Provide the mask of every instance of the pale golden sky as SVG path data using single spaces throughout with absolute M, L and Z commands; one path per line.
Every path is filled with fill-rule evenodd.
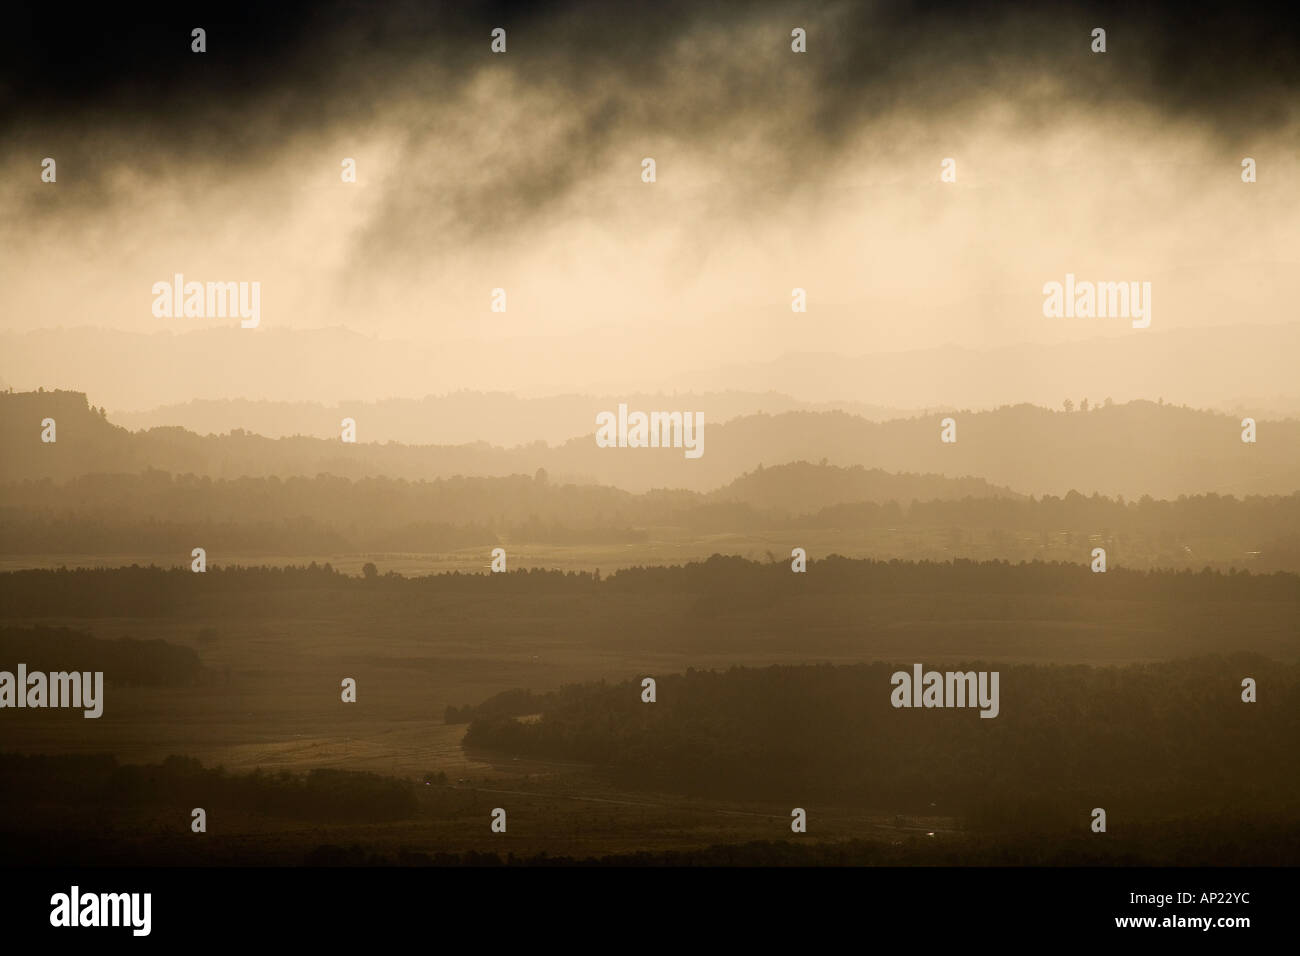
M 237 324 L 229 319 L 155 318 L 151 284 L 182 272 L 188 280 L 260 281 L 263 332 L 342 325 L 361 334 L 461 349 L 456 387 L 645 382 L 729 363 L 766 361 L 790 352 L 868 353 L 955 345 L 977 349 L 1142 334 L 1123 319 L 1048 319 L 1042 315 L 1042 283 L 1065 278 L 1152 282 L 1153 330 L 1296 320 L 1290 278 L 1300 260 L 1296 101 L 1265 111 L 1268 121 L 1223 125 L 1223 110 L 1169 109 L 1149 76 L 1131 96 L 1127 84 L 1150 71 L 1124 43 L 1090 55 L 1086 35 L 971 36 L 959 59 L 945 60 L 954 40 L 873 70 L 874 38 L 837 33 L 850 20 L 832 10 L 809 22 L 809 53 L 791 54 L 785 10 L 731 22 L 715 14 L 656 37 L 653 54 L 604 64 L 591 46 L 583 70 L 571 70 L 572 48 L 544 46 L 564 30 L 519 36 L 507 54 L 462 53 L 458 68 L 412 52 L 329 83 L 329 108 L 309 122 L 292 122 L 306 91 L 271 91 L 246 112 L 210 105 L 176 142 L 146 122 L 101 115 L 42 141 L 36 121 L 3 156 L 0 205 L 16 212 L 2 220 L 4 331 L 83 326 L 155 333 Z M 524 349 L 545 376 L 495 367 L 495 346 L 504 355 Z M 39 160 L 62 155 L 56 184 L 39 183 Z M 1240 182 L 1243 156 L 1258 160 L 1258 183 Z M 340 182 L 342 158 L 357 159 L 358 183 Z M 793 287 L 807 289 L 808 313 L 789 310 Z M 940 161 L 956 159 L 957 183 L 940 183 Z M 507 312 L 489 312 L 491 290 L 507 290 Z M 645 155 L 657 159 L 657 183 L 639 178 Z M 312 367 L 282 370 L 309 381 Z

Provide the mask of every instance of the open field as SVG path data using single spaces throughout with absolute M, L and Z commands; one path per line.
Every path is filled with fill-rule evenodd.
M 1054 531 L 1047 534 L 991 532 L 980 529 L 934 529 L 926 531 L 805 529 L 765 533 L 695 534 L 679 528 L 652 528 L 636 543 L 561 545 L 511 541 L 507 534 L 498 536 L 508 551 L 511 569 L 542 568 L 609 573 L 629 566 L 677 564 L 704 560 L 716 553 L 735 555 L 751 560 L 788 559 L 792 548 L 803 547 L 811 557 L 835 554 L 853 558 L 947 561 L 952 559 L 1069 562 L 1087 564 L 1091 548 L 1105 544 L 1112 567 L 1254 569 L 1260 564 L 1261 552 L 1188 533 L 1167 541 L 1136 537 L 1119 543 L 1101 533 Z M 490 547 L 422 551 L 303 551 L 291 553 L 240 551 L 211 553 L 210 561 L 220 565 L 277 566 L 328 563 L 344 573 L 359 575 L 365 563 L 374 563 L 382 571 L 414 576 L 451 571 L 486 571 L 490 563 Z M 21 554 L 0 553 L 0 571 L 34 568 L 123 567 L 135 564 L 168 567 L 189 564 L 188 553 L 140 551 Z M 1300 570 L 1295 554 L 1272 556 L 1282 570 Z
M 1112 664 L 1164 659 L 1235 650 L 1291 661 L 1300 656 L 1297 608 L 1293 603 L 1207 601 L 1190 605 L 1159 599 L 1094 599 L 1027 593 L 840 591 L 829 598 L 790 575 L 764 594 L 616 592 L 608 583 L 574 592 L 492 593 L 490 587 L 395 596 L 382 587 L 282 588 L 244 604 L 226 589 L 197 593 L 140 616 L 111 614 L 16 616 L 6 607 L 2 623 L 63 625 L 105 638 L 160 639 L 195 649 L 209 674 L 197 687 L 110 687 L 104 717 L 90 722 L 60 711 L 10 711 L 0 731 L 0 747 L 31 752 L 113 752 L 126 761 L 153 761 L 178 752 L 233 769 L 339 767 L 405 775 L 445 769 L 451 776 L 485 766 L 460 752 L 461 727 L 442 725 L 445 707 L 472 704 L 510 688 L 550 691 L 563 684 L 743 665 L 919 660 L 934 663 L 963 660 Z M 340 702 L 340 682 L 347 676 L 358 681 L 357 704 Z
M 108 640 L 131 637 L 193 648 L 203 665 L 200 681 L 183 686 L 107 683 L 103 716 L 92 721 L 71 710 L 8 710 L 0 727 L 0 753 L 114 755 L 120 764 L 157 764 L 177 754 L 232 773 L 330 770 L 364 771 L 420 785 L 421 809 L 412 818 L 369 823 L 296 820 L 216 807 L 206 851 L 185 841 L 188 808 L 85 807 L 85 826 L 121 834 L 142 860 L 194 861 L 196 851 L 215 861 L 298 862 L 316 846 L 356 844 L 382 856 L 477 852 L 579 856 L 676 851 L 788 838 L 790 809 L 808 799 L 792 792 L 786 807 L 766 799 L 705 798 L 684 785 L 650 791 L 581 761 L 464 748 L 465 724 L 445 724 L 444 713 L 519 687 L 540 694 L 576 683 L 639 681 L 642 677 L 749 666 L 919 661 L 933 667 L 975 660 L 997 664 L 1122 665 L 1244 651 L 1287 663 L 1300 659 L 1300 593 L 1291 577 L 1098 575 L 1066 566 L 816 564 L 803 576 L 777 566 L 720 559 L 701 565 L 606 576 L 470 575 L 415 580 L 381 576 L 368 580 L 332 572 L 106 571 L 0 577 L 5 592 L 0 627 L 61 626 Z M 811 841 L 870 841 L 928 858 L 909 841 L 975 841 L 970 852 L 985 860 L 992 837 L 957 821 L 943 805 L 919 816 L 916 807 L 831 804 L 812 808 Z M 25 826 L 73 834 L 82 810 L 38 805 L 24 806 Z M 509 838 L 488 832 L 488 814 L 496 805 L 510 808 Z M 342 679 L 356 679 L 357 703 L 340 701 Z

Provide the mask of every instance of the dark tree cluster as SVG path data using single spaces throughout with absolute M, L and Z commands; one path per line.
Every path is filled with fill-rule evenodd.
M 530 723 L 484 713 L 470 724 L 465 745 L 524 755 L 588 762 L 605 769 L 625 785 L 747 800 L 829 801 L 865 807 L 956 815 L 979 827 L 1075 828 L 1099 805 L 1119 818 L 1181 818 L 1194 813 L 1229 812 L 1239 817 L 1282 813 L 1298 822 L 1293 797 L 1300 774 L 1294 743 L 1300 733 L 1300 667 L 1248 654 L 1116 667 L 954 663 L 936 669 L 1000 671 L 1000 715 L 982 719 L 975 708 L 893 708 L 891 674 L 913 662 L 694 671 L 658 678 L 657 702 L 642 703 L 639 683 L 571 685 L 532 702 L 543 715 Z M 1243 703 L 1241 680 L 1250 675 L 1261 689 L 1258 703 Z
M 158 639 L 142 640 L 131 638 L 101 639 L 84 632 L 62 628 L 41 626 L 27 627 L 0 626 L 0 668 L 12 670 L 17 662 L 25 663 L 30 671 L 103 672 L 106 683 L 158 686 L 191 685 L 203 679 L 204 669 L 195 650 Z

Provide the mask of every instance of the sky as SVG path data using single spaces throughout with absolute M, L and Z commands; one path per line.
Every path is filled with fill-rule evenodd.
M 1145 334 L 1123 319 L 1045 318 L 1043 284 L 1066 278 L 1152 282 L 1152 330 L 1293 322 L 1300 183 L 1300 37 L 1268 7 L 1190 4 L 1133 11 L 1122 5 L 835 3 L 648 3 L 303 5 L 131 20 L 115 14 L 72 31 L 56 18 L 30 20 L 6 37 L 0 84 L 0 332 L 86 327 L 174 335 L 233 324 L 229 318 L 157 318 L 151 286 L 180 272 L 189 280 L 260 282 L 261 326 L 244 334 L 337 327 L 456 354 L 454 387 L 525 388 L 544 380 L 579 388 L 670 380 L 685 373 L 801 352 L 864 354 L 953 346 L 978 349 Z M 309 392 L 312 367 L 283 368 L 289 391 Z M 206 53 L 191 53 L 190 28 L 207 24 Z M 57 182 L 40 181 L 42 158 L 57 160 Z M 492 28 L 506 29 L 506 53 L 490 52 Z M 1257 183 L 1241 182 L 1242 158 L 1257 161 Z M 807 53 L 791 52 L 793 28 L 807 30 Z M 807 313 L 790 311 L 793 288 L 806 289 Z M 1106 53 L 1091 52 L 1093 27 L 1106 28 Z M 356 159 L 357 182 L 341 182 L 342 159 Z M 524 353 L 544 372 L 493 358 Z M 655 158 L 657 181 L 642 182 L 643 158 Z M 943 159 L 955 160 L 956 182 L 940 182 Z M 490 311 L 495 288 L 506 290 L 506 312 Z

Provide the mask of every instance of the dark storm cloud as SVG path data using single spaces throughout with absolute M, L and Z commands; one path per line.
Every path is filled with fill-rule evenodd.
M 524 156 L 484 155 L 482 178 L 445 183 L 426 162 L 404 173 L 401 191 L 389 196 L 364 239 L 373 256 L 416 244 L 473 240 L 504 220 L 517 224 L 569 197 L 630 138 L 634 148 L 668 140 L 720 146 L 761 128 L 765 185 L 775 195 L 805 179 L 878 118 L 901 113 L 938 129 L 991 101 L 1008 101 L 1028 128 L 1061 123 L 1071 111 L 1151 109 L 1165 121 L 1194 121 L 1236 149 L 1241 138 L 1274 131 L 1295 107 L 1300 39 L 1294 20 L 1268 6 L 1186 3 L 1162 7 L 1121 3 L 717 3 L 572 1 L 560 3 L 267 3 L 145 15 L 114 9 L 73 17 L 20 14 L 6 32 L 0 74 L 0 158 L 58 155 L 63 186 L 57 198 L 37 191 L 19 201 L 91 211 L 113 200 L 102 179 L 117 164 L 142 172 L 209 177 L 275 158 L 296 134 L 329 134 L 388 116 L 395 103 L 427 104 L 423 122 L 404 131 L 401 142 L 413 157 L 446 146 L 445 112 L 459 110 L 466 90 L 485 69 L 506 71 L 523 89 L 541 91 L 566 135 Z M 809 29 L 810 54 L 791 57 L 788 30 L 797 25 Z M 489 54 L 489 31 L 497 25 L 509 29 L 509 55 Z M 1107 28 L 1109 53 L 1097 57 L 1088 50 L 1093 26 Z M 550 117 L 534 115 L 512 130 L 522 142 Z M 190 29 L 207 29 L 208 53 L 190 53 Z M 1050 78 L 1048 94 L 1036 92 L 1036 78 Z M 506 215 L 479 216 L 486 204 Z
M 242 147 L 239 131 L 249 113 L 271 109 L 288 129 L 327 123 L 370 109 L 394 93 L 387 82 L 415 63 L 438 66 L 442 80 L 453 84 L 487 60 L 488 30 L 497 25 L 510 29 L 510 67 L 538 71 L 537 80 L 581 89 L 606 78 L 658 86 L 675 80 L 663 70 L 664 54 L 691 33 L 766 20 L 812 27 L 812 54 L 798 68 L 813 71 L 822 97 L 812 107 L 827 135 L 875 108 L 913 100 L 924 108 L 940 95 L 955 99 L 978 92 L 971 84 L 993 84 L 1027 65 L 1060 71 L 1083 101 L 1124 92 L 1168 113 L 1192 115 L 1227 123 L 1266 123 L 1280 114 L 1300 75 L 1300 32 L 1285 6 L 1191 2 L 1160 6 L 1126 3 L 785 3 L 713 4 L 667 0 L 619 3 L 574 1 L 563 3 L 226 4 L 179 13 L 172 8 L 154 18 L 118 6 L 72 15 L 18 12 L 5 27 L 0 72 L 0 114 L 7 137 L 46 127 L 82 134 L 103 126 L 152 130 L 163 149 Z M 1110 51 L 1104 60 L 1089 54 L 1085 35 L 1093 25 L 1108 28 Z M 197 57 L 189 52 L 189 30 L 196 25 L 208 30 L 209 53 Z M 743 83 L 736 91 L 742 109 L 760 106 Z M 788 43 L 787 30 L 771 38 L 776 49 Z

